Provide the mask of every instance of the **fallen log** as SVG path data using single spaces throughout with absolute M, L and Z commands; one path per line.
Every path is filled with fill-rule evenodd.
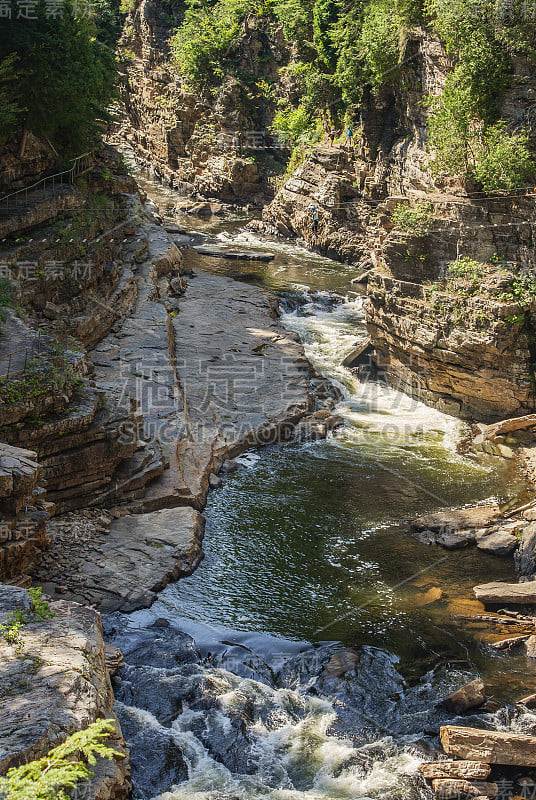
M 454 761 L 450 760 L 437 760 L 437 761 L 421 764 L 418 769 L 426 779 L 448 778 L 470 780 L 485 780 L 489 775 L 491 771 L 491 767 L 487 763 L 465 760 Z
M 531 501 L 522 506 L 514 508 L 507 512 L 503 515 L 506 519 L 519 513 L 534 507 L 536 506 L 536 501 L 532 500 Z
M 524 697 L 517 701 L 518 703 L 523 705 L 531 709 L 536 707 L 536 694 L 531 694 Z
M 519 734 L 511 732 L 495 731 L 448 725 L 440 728 L 440 738 L 445 753 L 464 759 L 496 764 L 522 766 L 536 766 L 536 737 L 524 734 Z
M 492 441 L 498 436 L 516 431 L 529 429 L 536 426 L 536 413 L 524 416 L 505 420 L 487 426 L 483 433 L 484 438 L 487 440 Z
M 484 622 L 502 627 L 511 627 L 518 628 L 524 632 L 533 632 L 536 620 L 530 617 L 522 616 L 516 618 L 506 617 L 501 617 L 490 613 L 488 614 L 465 614 L 453 615 L 455 619 L 480 622 Z

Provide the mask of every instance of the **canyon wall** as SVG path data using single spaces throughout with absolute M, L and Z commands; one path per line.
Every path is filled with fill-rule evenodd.
M 356 275 L 372 274 L 366 300 L 366 321 L 371 343 L 369 356 L 388 382 L 424 402 L 461 417 L 492 420 L 533 410 L 535 402 L 535 304 L 518 298 L 514 289 L 525 274 L 533 274 L 535 261 L 534 195 L 522 193 L 469 194 L 454 180 L 433 181 L 428 171 L 428 94 L 440 94 L 452 65 L 441 43 L 421 28 L 409 34 L 399 88 L 366 95 L 360 111 L 360 127 L 353 147 L 321 143 L 310 152 L 263 211 L 262 220 L 250 223 L 252 229 L 285 236 L 296 236 L 310 248 L 356 267 Z M 536 91 L 536 75 L 525 59 L 514 60 L 515 75 L 502 103 L 502 118 L 514 128 L 528 124 Z M 444 281 L 450 264 L 463 259 L 478 261 L 482 272 L 480 289 L 449 285 Z M 420 209 L 424 222 L 416 217 L 402 226 L 399 209 Z M 319 211 L 318 232 L 312 231 L 311 210 L 313 203 Z
M 156 175 L 185 193 L 232 203 L 263 203 L 271 193 L 270 168 L 275 159 L 281 159 L 280 145 L 268 132 L 276 106 L 275 99 L 253 97 L 247 92 L 258 81 L 273 85 L 272 94 L 279 97 L 292 95 L 294 88 L 292 79 L 279 73 L 279 68 L 289 61 L 289 48 L 279 28 L 274 31 L 267 20 L 255 19 L 250 24 L 246 21 L 238 42 L 237 68 L 249 80 L 241 82 L 229 75 L 215 94 L 189 89 L 173 64 L 170 49 L 170 38 L 181 17 L 162 2 L 143 0 L 128 16 L 120 46 L 126 58 L 123 93 L 126 115 L 118 120 L 117 127 L 135 151 L 140 161 Z

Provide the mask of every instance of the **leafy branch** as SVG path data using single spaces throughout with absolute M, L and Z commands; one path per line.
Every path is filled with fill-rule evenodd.
M 78 782 L 88 780 L 93 774 L 88 767 L 96 765 L 97 757 L 109 759 L 125 756 L 104 743 L 115 731 L 114 719 L 105 719 L 96 721 L 83 730 L 73 733 L 60 745 L 50 750 L 44 757 L 18 767 L 11 768 L 5 777 L 0 777 L 0 800 L 71 800 L 65 790 L 74 788 Z

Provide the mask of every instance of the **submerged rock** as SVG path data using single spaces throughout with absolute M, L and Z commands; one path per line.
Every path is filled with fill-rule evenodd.
M 276 257 L 271 253 L 252 250 L 231 250 L 213 246 L 194 246 L 194 250 L 200 255 L 231 260 L 243 260 L 265 262 L 270 262 Z
M 458 714 L 463 713 L 471 709 L 481 706 L 485 701 L 486 697 L 484 684 L 479 678 L 462 687 L 449 697 L 442 701 L 442 705 L 448 710 Z

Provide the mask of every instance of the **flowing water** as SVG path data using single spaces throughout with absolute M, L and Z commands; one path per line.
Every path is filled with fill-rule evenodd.
M 257 237 L 244 230 L 245 219 L 236 218 L 210 223 L 195 221 L 198 236 L 225 244 L 274 252 L 272 263 L 226 261 L 185 251 L 186 264 L 266 286 L 279 295 L 283 324 L 300 335 L 312 364 L 339 388 L 343 396 L 336 409 L 346 423 L 325 441 L 267 447 L 241 456 L 239 469 L 225 477 L 222 488 L 211 493 L 206 510 L 205 560 L 192 576 L 166 588 L 151 609 L 128 615 L 112 615 L 105 621 L 108 633 L 124 651 L 127 665 L 116 680 L 117 710 L 133 755 L 136 799 L 182 800 L 380 798 L 407 800 L 429 796 L 415 769 L 427 752 L 437 746 L 437 730 L 450 717 L 436 705 L 439 699 L 479 673 L 491 695 L 509 702 L 533 689 L 535 670 L 523 656 L 497 654 L 486 645 L 487 626 L 456 618 L 476 609 L 471 586 L 492 579 L 515 580 L 512 563 L 472 549 L 450 552 L 418 543 L 409 533 L 409 520 L 424 512 L 493 497 L 503 503 L 523 493 L 523 483 L 511 463 L 459 451 L 466 425 L 377 382 L 359 382 L 340 362 L 365 335 L 362 297 L 349 282 L 354 271 L 289 243 Z M 463 725 L 532 727 L 535 721 L 529 713 L 515 721 L 504 711 L 465 718 Z M 147 181 L 144 187 L 162 208 L 177 198 Z M 349 657 L 344 676 L 335 667 Z M 188 229 L 194 224 L 190 218 L 178 219 Z

